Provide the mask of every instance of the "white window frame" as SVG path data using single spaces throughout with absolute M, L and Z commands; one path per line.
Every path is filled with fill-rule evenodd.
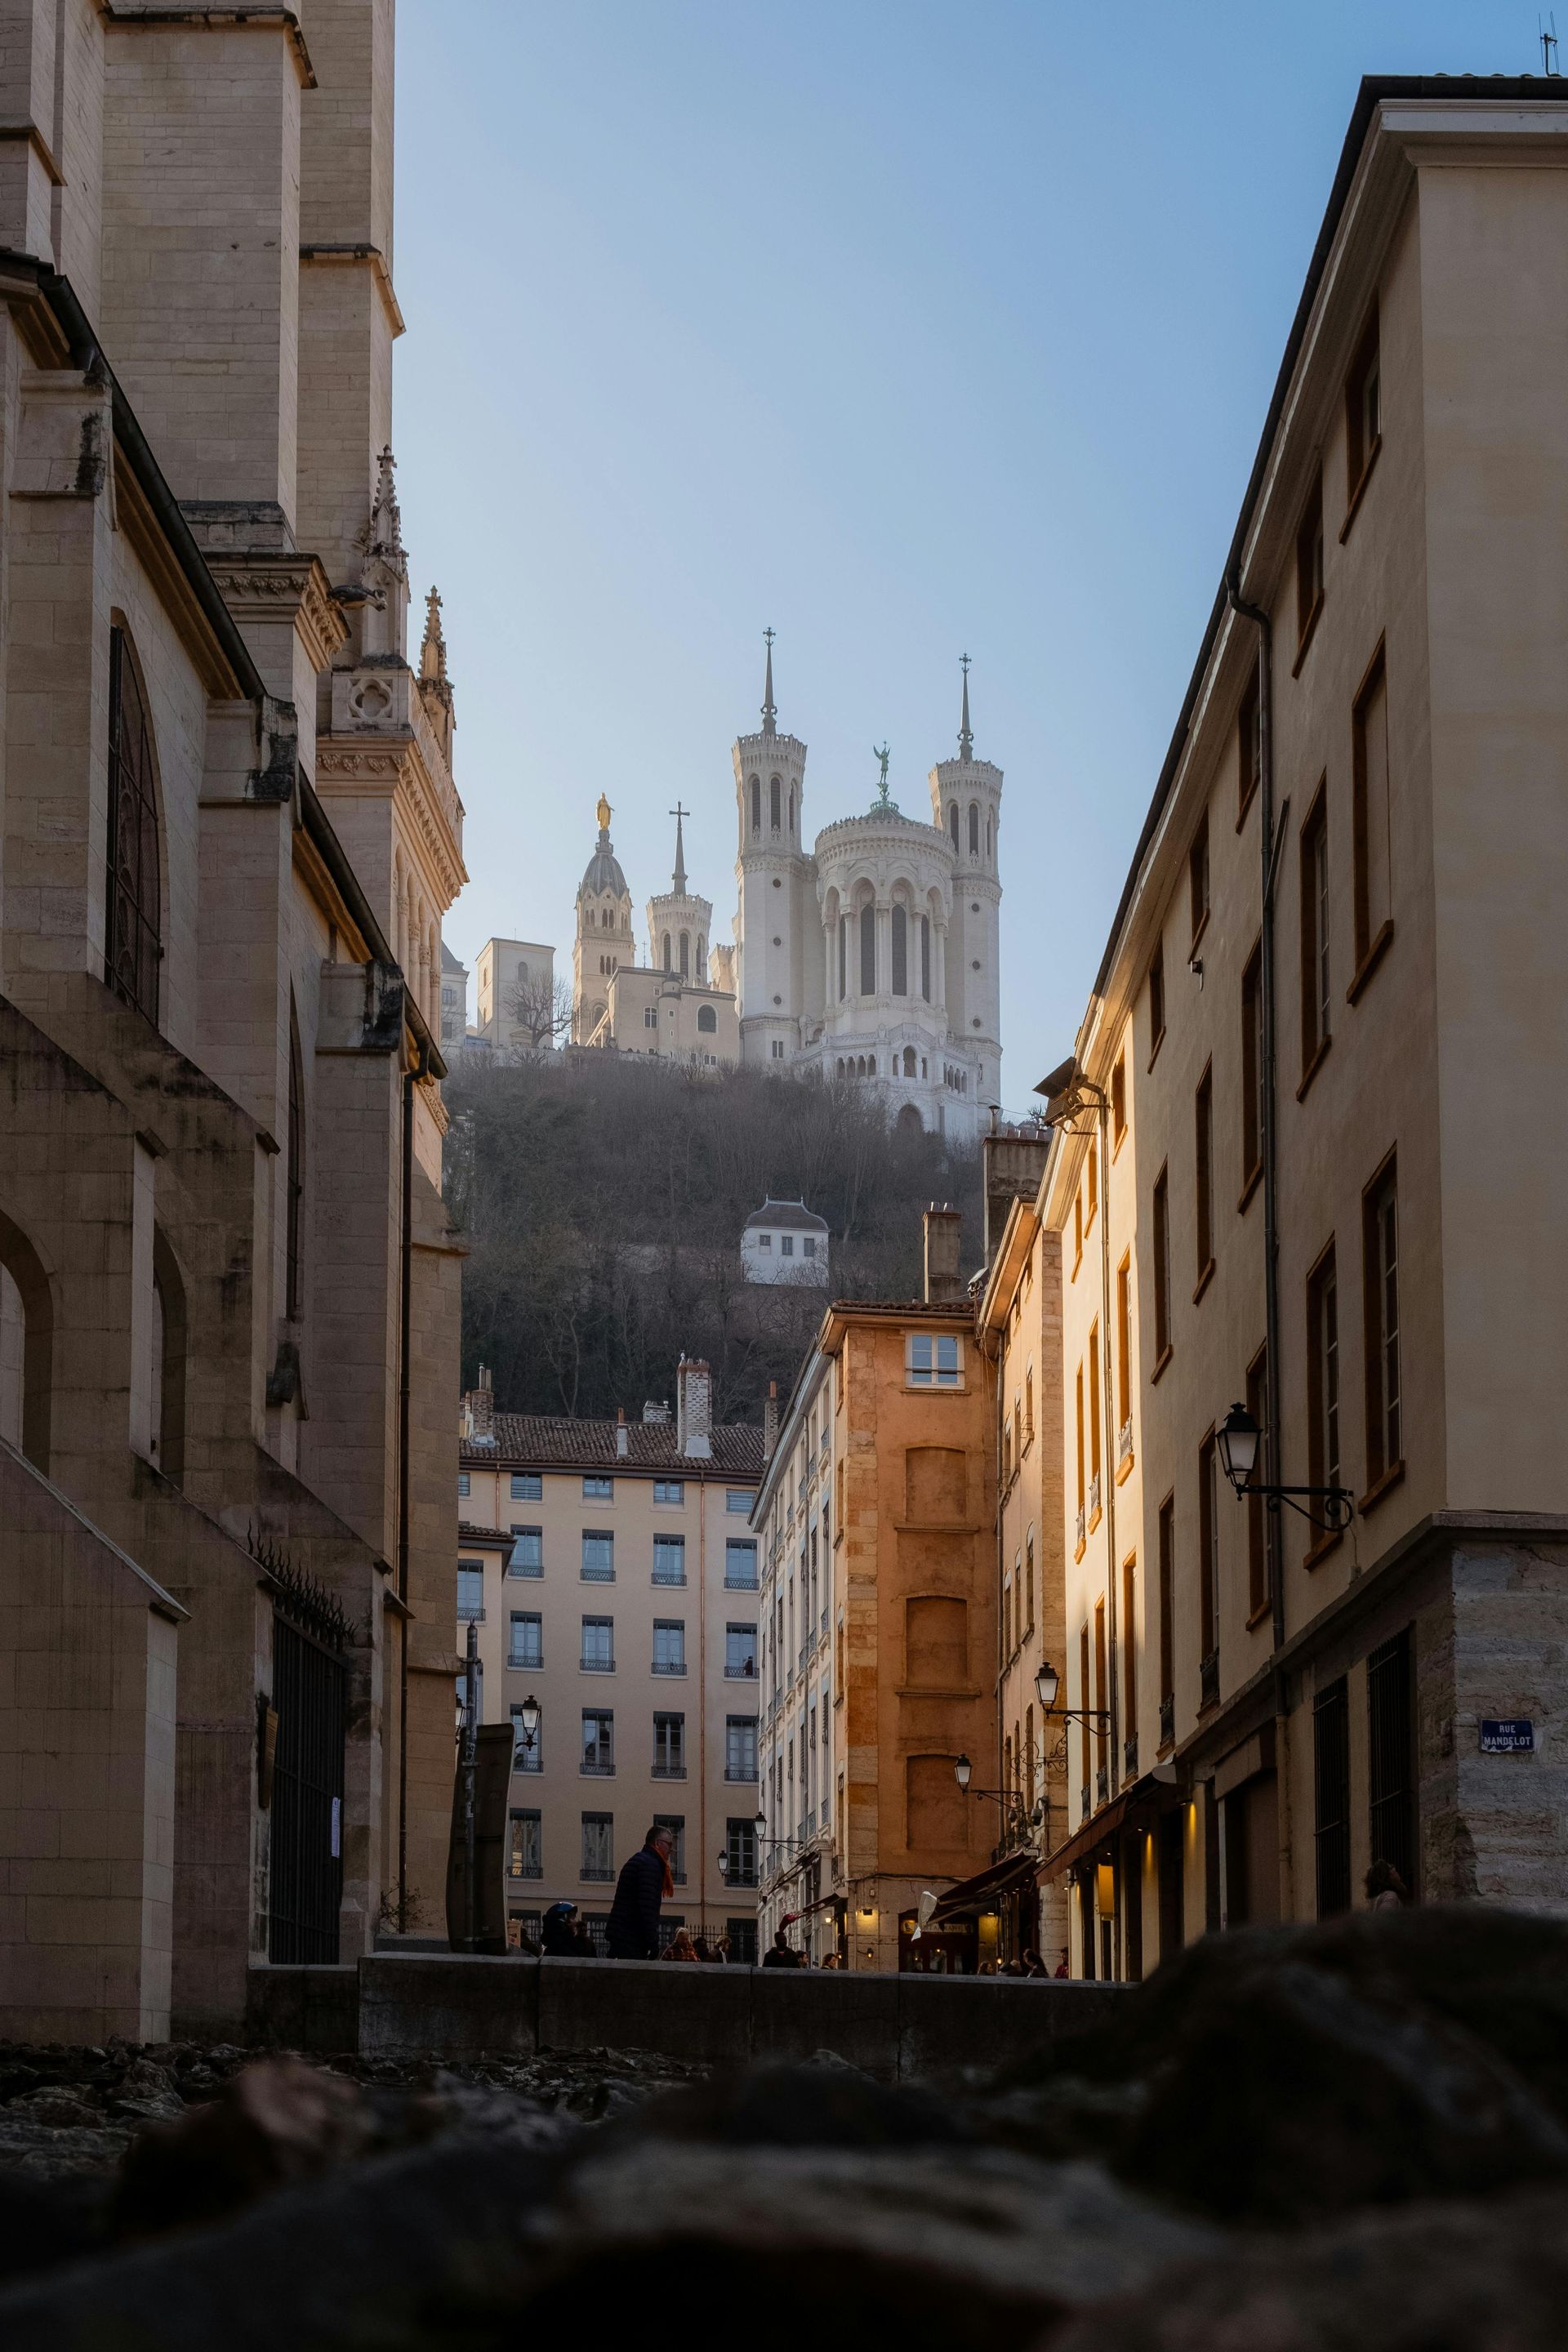
M 942 1331 L 908 1333 L 906 1339 L 906 1386 L 926 1390 L 961 1391 L 964 1383 L 963 1341 L 960 1334 Z

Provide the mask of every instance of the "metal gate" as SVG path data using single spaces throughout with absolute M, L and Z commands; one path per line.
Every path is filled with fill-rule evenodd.
M 273 1704 L 278 1718 L 272 1784 L 269 1886 L 268 1957 L 273 1963 L 335 1964 L 339 1957 L 339 1916 L 342 1898 L 346 1667 L 342 1656 L 275 1612 L 273 1637 Z

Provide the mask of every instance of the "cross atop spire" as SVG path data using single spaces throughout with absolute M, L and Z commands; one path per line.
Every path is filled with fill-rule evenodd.
M 679 800 L 674 809 L 668 813 L 676 817 L 677 824 L 676 859 L 673 878 L 674 892 L 678 895 L 685 895 L 687 881 L 683 853 L 682 818 L 692 812 L 685 810 Z
M 968 674 L 970 667 L 970 657 L 965 652 L 961 657 L 961 666 L 963 675 L 962 717 L 959 739 L 959 751 L 961 760 L 967 762 L 973 759 L 973 735 L 971 726 L 968 690 Z
M 762 713 L 763 723 L 763 733 L 770 738 L 776 734 L 776 709 L 774 701 L 772 663 L 772 649 L 775 632 L 769 626 L 763 633 L 767 647 L 764 694 L 764 701 Z
M 422 681 L 445 683 L 447 679 L 447 648 L 441 617 L 441 598 L 433 585 L 427 595 L 426 625 L 420 660 L 420 675 Z

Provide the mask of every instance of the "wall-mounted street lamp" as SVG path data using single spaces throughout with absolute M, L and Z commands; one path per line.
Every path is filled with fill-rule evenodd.
M 1221 1465 L 1238 1498 L 1260 1497 L 1269 1510 L 1277 1513 L 1283 1502 L 1314 1524 L 1321 1524 L 1333 1532 L 1342 1532 L 1353 1519 L 1355 1508 L 1353 1491 L 1340 1486 L 1309 1486 L 1252 1484 L 1261 1437 L 1259 1423 L 1244 1404 L 1235 1402 L 1215 1435 Z M 1311 1497 L 1323 1505 L 1323 1518 L 1321 1522 L 1296 1497 Z
M 1043 1713 L 1057 1716 L 1065 1721 L 1078 1721 L 1083 1723 L 1110 1724 L 1110 1710 L 1082 1708 L 1058 1707 L 1057 1704 L 1060 1685 L 1059 1673 L 1049 1662 L 1043 1662 L 1036 1675 L 1037 1689 Z
M 717 1866 L 721 1881 L 727 1883 L 730 1868 L 730 1863 L 727 1850 L 721 1850 L 717 1857 Z

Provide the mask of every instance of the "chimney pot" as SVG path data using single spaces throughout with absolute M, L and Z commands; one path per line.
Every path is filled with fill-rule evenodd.
M 931 1304 L 958 1302 L 962 1295 L 960 1266 L 962 1215 L 944 1202 L 940 1209 L 933 1203 L 928 1208 L 923 1220 L 924 1258 L 924 1300 Z
M 678 1367 L 678 1451 L 689 1459 L 711 1459 L 711 1370 L 706 1362 L 682 1357 Z
M 763 1412 L 763 1451 L 764 1463 L 771 1459 L 777 1446 L 778 1422 L 777 1382 L 770 1380 Z

